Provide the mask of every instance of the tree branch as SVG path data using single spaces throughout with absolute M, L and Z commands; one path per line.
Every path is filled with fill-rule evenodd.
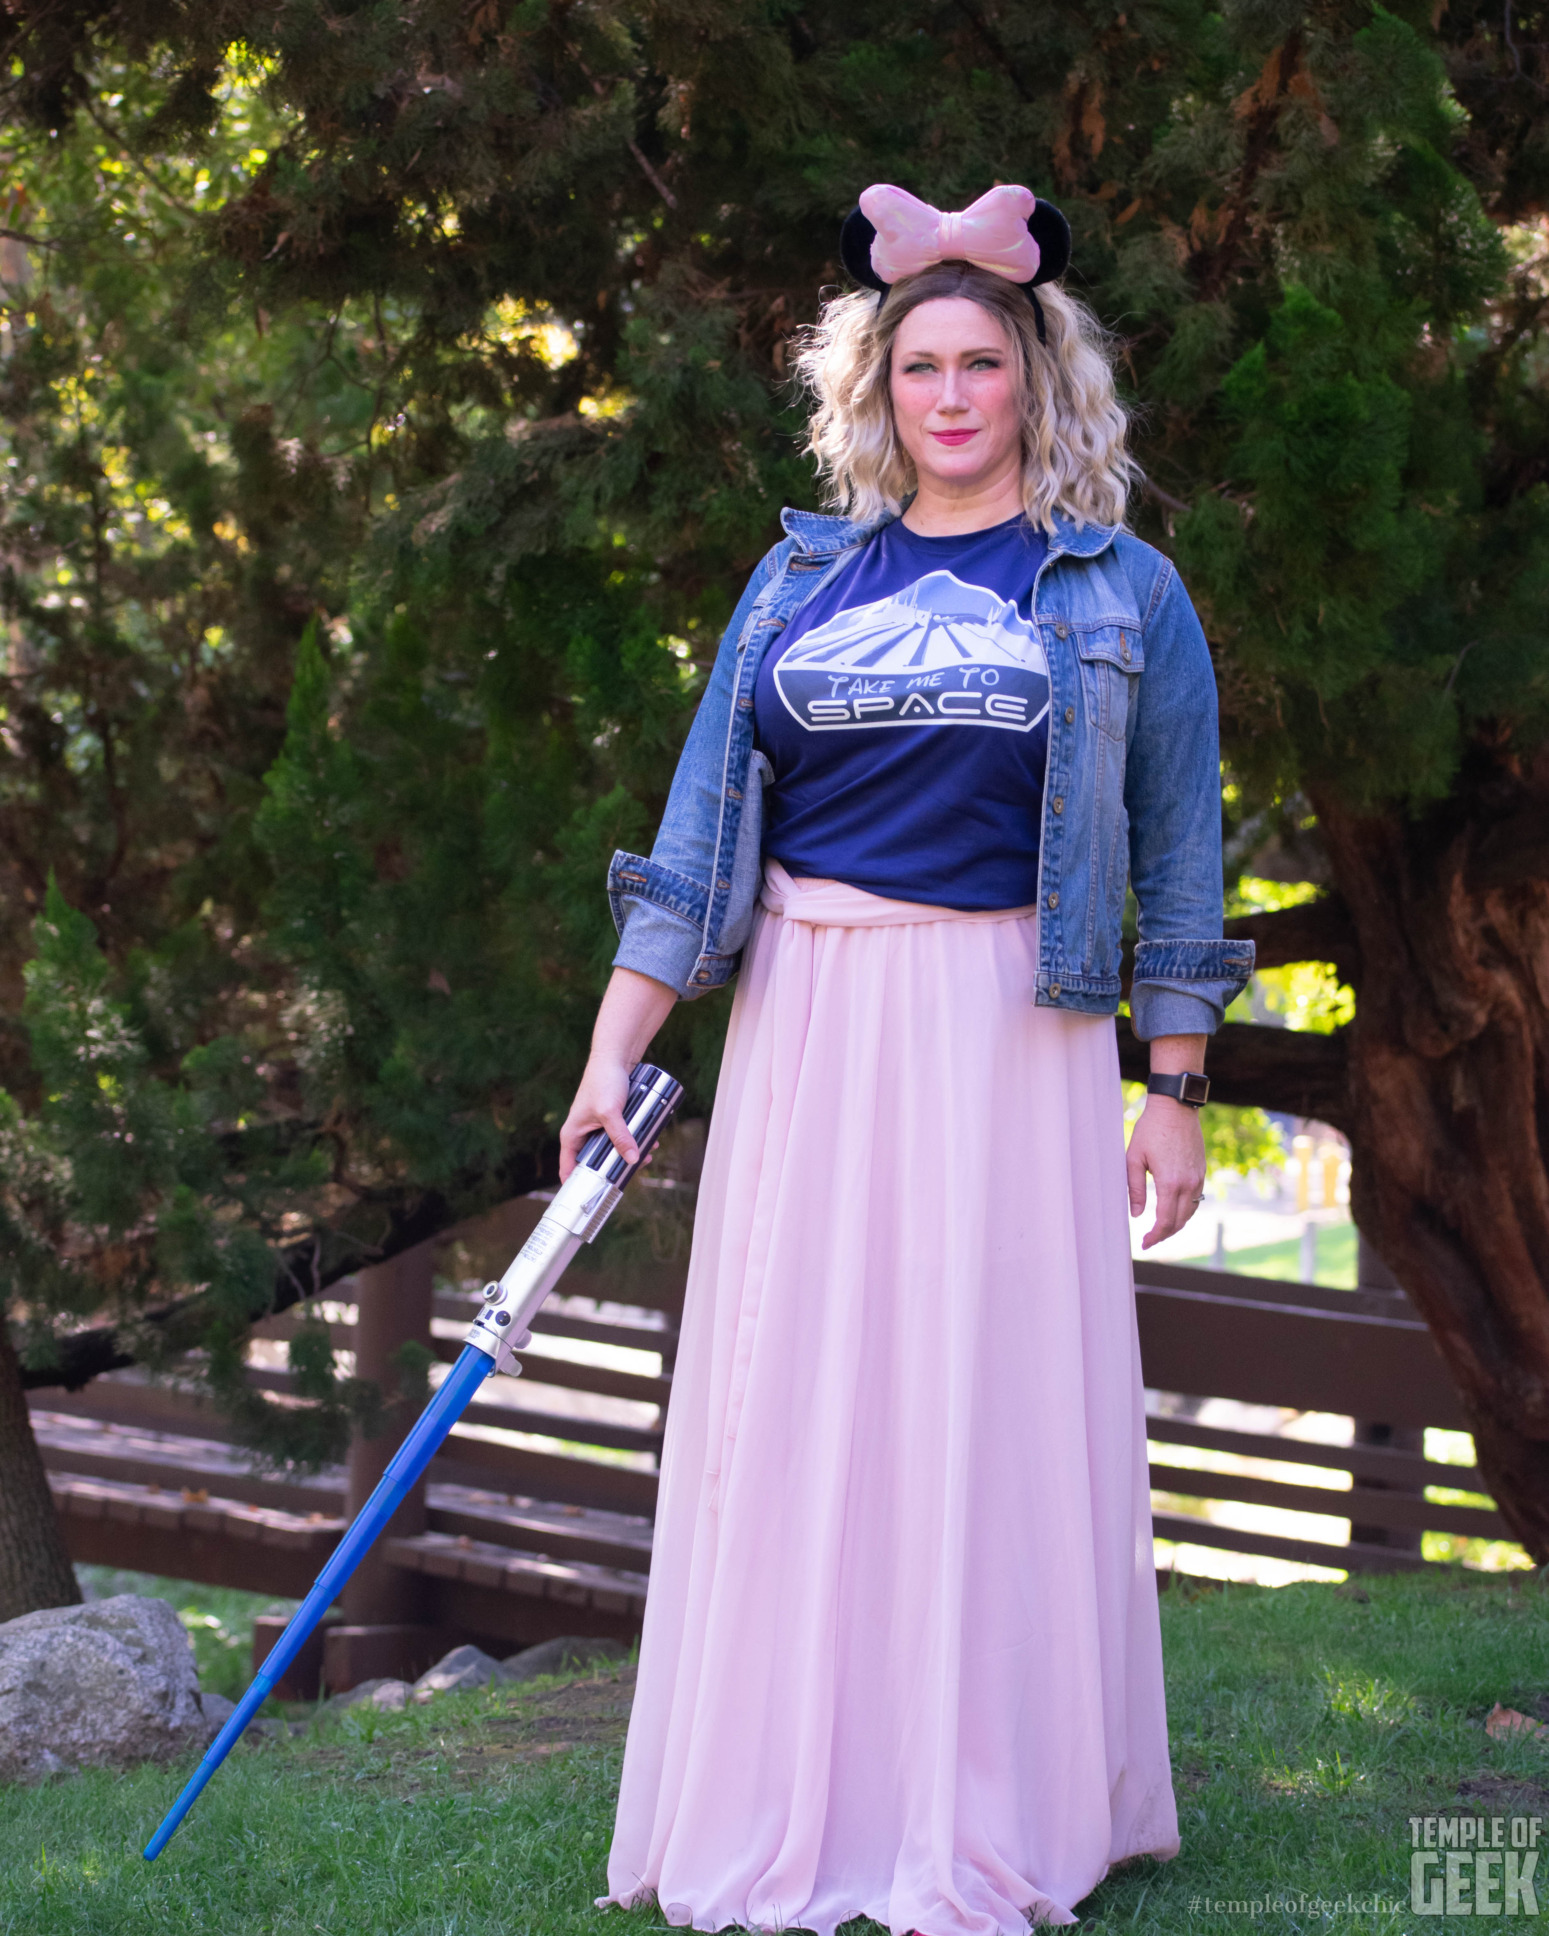
M 1277 967 L 1308 961 L 1332 962 L 1343 981 L 1356 985 L 1362 968 L 1357 934 L 1344 903 L 1336 896 L 1326 896 L 1295 907 L 1233 918 L 1224 923 L 1226 938 L 1254 940 L 1259 968 Z
M 640 148 L 633 136 L 627 136 L 626 142 L 629 152 L 644 176 L 670 209 L 676 210 L 678 205 L 676 197 Z M 610 95 L 602 82 L 591 71 L 573 47 L 569 49 L 579 70 L 590 85 L 598 98 L 607 101 Z
M 1236 1106 L 1251 1106 L 1319 1121 L 1345 1131 L 1350 1117 L 1347 1078 L 1348 1052 L 1343 1030 L 1325 1034 L 1248 1024 L 1225 1024 L 1210 1041 L 1206 1065 L 1214 1101 Z M 1144 1081 L 1149 1071 L 1149 1045 L 1136 1039 L 1126 1017 L 1117 1018 L 1120 1071 L 1125 1080 Z
M 1193 510 L 1191 504 L 1166 491 L 1148 476 L 1143 476 L 1141 480 L 1142 493 L 1163 508 L 1176 515 L 1181 515 Z
M 1330 961 L 1343 982 L 1359 987 L 1361 960 L 1358 941 L 1345 904 L 1332 894 L 1301 906 L 1228 919 L 1223 925 L 1226 939 L 1249 939 L 1256 944 L 1256 968 L 1271 968 L 1309 961 Z M 1129 995 L 1133 971 L 1133 943 L 1126 944 L 1121 970 L 1121 986 L 1126 999 Z
M 253 1323 L 321 1295 L 326 1289 L 367 1265 L 382 1262 L 440 1234 L 469 1214 L 469 1197 L 481 1180 L 470 1176 L 447 1192 L 408 1193 L 370 1207 L 386 1224 L 375 1242 L 347 1232 L 318 1232 L 283 1247 L 270 1300 L 248 1314 Z M 104 1373 L 128 1368 L 144 1361 L 123 1348 L 122 1340 L 133 1332 L 152 1332 L 172 1353 L 193 1348 L 199 1342 L 209 1301 L 207 1293 L 196 1293 L 135 1316 L 132 1323 L 98 1325 L 60 1338 L 56 1362 L 46 1366 L 22 1366 L 22 1384 L 28 1390 L 59 1388 L 74 1392 Z M 536 1189 L 551 1166 L 526 1154 L 507 1159 L 493 1180 L 485 1176 L 483 1194 L 491 1203 Z M 331 1259 L 322 1263 L 324 1237 L 333 1238 Z M 491 1180 L 497 1185 L 494 1197 L 488 1195 Z

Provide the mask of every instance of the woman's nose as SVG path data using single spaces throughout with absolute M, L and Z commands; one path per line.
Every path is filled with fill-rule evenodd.
M 967 400 L 963 394 L 961 374 L 949 366 L 943 373 L 942 382 L 937 402 L 938 409 L 947 412 L 961 411 L 967 407 Z

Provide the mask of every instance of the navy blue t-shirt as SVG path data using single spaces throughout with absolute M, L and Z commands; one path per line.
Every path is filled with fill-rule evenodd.
M 1031 905 L 1036 899 L 1049 692 L 1046 657 L 1031 620 L 1032 586 L 1047 549 L 1045 537 L 1021 518 L 962 536 L 920 536 L 896 520 L 872 538 L 837 579 L 807 602 L 761 665 L 755 688 L 756 742 L 774 766 L 774 784 L 766 789 L 766 851 L 797 877 L 835 879 L 886 897 L 971 911 Z

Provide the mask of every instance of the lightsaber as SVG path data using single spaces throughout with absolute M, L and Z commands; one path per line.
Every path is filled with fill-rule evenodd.
M 530 1341 L 529 1324 L 583 1243 L 593 1241 L 618 1203 L 625 1185 L 642 1165 L 682 1097 L 682 1086 L 663 1070 L 643 1062 L 633 1069 L 623 1116 L 639 1153 L 633 1164 L 619 1154 L 605 1131 L 596 1131 L 580 1149 L 576 1166 L 503 1276 L 484 1290 L 485 1305 L 467 1333 L 463 1350 L 422 1415 L 387 1466 L 375 1490 L 343 1536 L 306 1597 L 143 1852 L 146 1860 L 155 1860 L 412 1487 L 416 1483 L 483 1381 L 494 1372 L 520 1373 L 513 1353 Z

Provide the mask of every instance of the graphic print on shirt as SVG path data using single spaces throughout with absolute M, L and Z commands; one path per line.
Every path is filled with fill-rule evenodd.
M 794 644 L 774 668 L 774 682 L 785 708 L 809 731 L 897 726 L 978 726 L 1028 733 L 1044 719 L 1050 705 L 1047 661 L 1035 628 L 1022 618 L 1015 605 L 983 587 L 963 583 L 950 572 L 938 569 L 886 598 L 839 612 Z

